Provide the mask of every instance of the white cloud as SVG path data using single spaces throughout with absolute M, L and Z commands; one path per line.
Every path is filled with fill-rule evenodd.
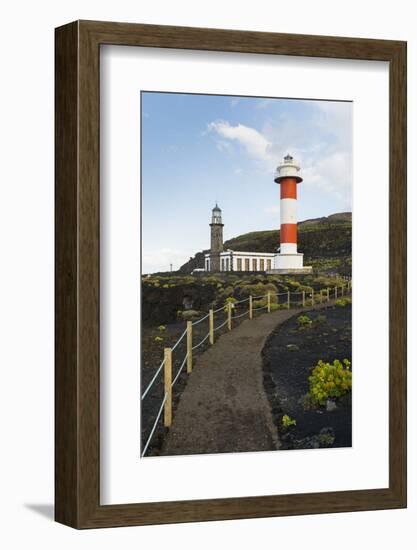
M 312 109 L 309 118 L 292 117 L 286 113 L 274 118 L 267 119 L 261 130 L 241 124 L 233 125 L 223 120 L 208 123 L 207 131 L 216 133 L 216 144 L 227 142 L 239 144 L 250 158 L 255 161 L 262 172 L 273 173 L 282 158 L 289 152 L 300 163 L 302 175 L 306 184 L 322 192 L 330 193 L 346 204 L 346 208 L 351 208 L 352 164 L 352 103 L 322 101 L 312 103 Z M 260 100 L 256 106 L 266 107 L 268 100 Z M 276 214 L 275 211 L 265 209 L 266 213 Z
M 286 130 L 287 123 L 284 121 L 279 132 L 271 127 L 267 127 L 265 131 L 261 132 L 254 128 L 242 124 L 232 125 L 226 120 L 210 122 L 207 127 L 208 132 L 215 132 L 219 138 L 216 141 L 216 146 L 221 150 L 226 149 L 225 145 L 226 141 L 235 142 L 242 146 L 250 158 L 258 162 L 261 169 L 265 172 L 273 172 L 282 158 L 289 152 L 301 163 L 304 155 L 303 150 L 298 146 L 294 144 L 297 142 L 297 133 L 289 124 Z
M 220 137 L 224 139 L 238 142 L 242 146 L 243 146 L 250 157 L 256 160 L 264 160 L 269 158 L 269 150 L 272 144 L 259 132 L 256 129 L 240 124 L 233 126 L 227 121 L 216 121 L 208 124 L 208 130 L 216 132 Z
M 352 172 L 352 158 L 350 153 L 337 151 L 326 156 L 316 158 L 303 168 L 303 177 L 306 185 L 310 185 L 324 191 L 332 193 L 345 203 L 347 208 L 351 208 Z

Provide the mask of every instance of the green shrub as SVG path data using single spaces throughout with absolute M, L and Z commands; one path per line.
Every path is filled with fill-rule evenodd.
M 338 307 L 344 307 L 352 303 L 351 297 L 346 297 L 338 299 L 335 301 L 335 305 Z
M 342 362 L 336 359 L 332 363 L 324 363 L 321 359 L 313 370 L 311 375 L 308 380 L 310 385 L 309 394 L 315 403 L 323 406 L 328 398 L 338 398 L 351 391 L 352 385 L 352 373 L 350 369 L 350 363 L 346 358 Z
M 187 310 L 182 312 L 182 320 L 186 321 L 191 320 L 198 319 L 203 314 L 199 311 L 193 310 Z
M 162 332 L 166 330 L 166 326 L 164 325 L 160 325 L 158 328 L 159 331 Z
M 224 311 L 227 313 L 228 311 L 228 305 L 229 303 L 232 304 L 232 313 L 234 310 L 233 304 L 237 301 L 236 298 L 232 297 L 228 297 L 225 301 Z
M 283 429 L 286 430 L 290 428 L 291 426 L 295 426 L 296 425 L 296 421 L 295 419 L 291 419 L 291 417 L 287 415 L 283 415 L 281 422 L 282 426 Z
M 163 338 L 158 336 L 156 336 L 154 340 L 158 343 L 163 342 Z
M 272 293 L 271 294 L 271 302 L 276 302 L 277 298 L 276 294 L 277 290 L 276 286 L 272 283 L 266 283 L 258 282 L 255 284 L 244 284 L 240 290 L 243 297 L 248 297 L 249 295 L 256 296 L 266 297 L 268 292 Z
M 299 328 L 301 328 L 302 329 L 311 327 L 312 323 L 312 320 L 306 315 L 300 315 L 297 319 L 298 324 Z
M 332 446 L 335 440 L 335 436 L 333 434 L 327 433 L 320 433 L 318 436 L 318 441 L 321 448 L 327 448 Z
M 287 346 L 286 346 L 288 351 L 298 351 L 299 349 L 299 347 L 295 344 L 287 344 Z

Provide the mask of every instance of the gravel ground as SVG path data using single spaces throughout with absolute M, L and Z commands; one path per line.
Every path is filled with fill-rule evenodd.
M 352 423 L 351 398 L 345 398 L 338 402 L 335 410 L 330 411 L 322 407 L 305 410 L 302 400 L 309 390 L 308 378 L 312 369 L 320 359 L 326 362 L 331 362 L 335 359 L 343 360 L 345 357 L 351 361 L 351 306 L 346 307 L 332 307 L 320 312 L 305 312 L 314 321 L 319 314 L 324 315 L 325 320 L 309 329 L 299 330 L 296 316 L 277 327 L 268 338 L 263 350 L 264 370 L 264 384 L 274 416 L 274 422 L 279 428 L 284 448 L 307 448 L 311 443 L 310 438 L 317 436 L 321 430 L 329 428 L 335 437 L 332 447 L 350 447 L 352 443 Z M 297 422 L 296 426 L 291 428 L 291 438 L 282 437 L 281 420 L 283 414 L 287 414 Z
M 207 342 L 194 352 L 194 369 L 190 377 L 184 368 L 174 387 L 173 398 L 173 424 L 169 431 L 159 420 L 146 455 L 157 455 L 209 453 L 267 450 L 280 448 L 276 424 L 281 419 L 277 417 L 277 403 L 271 401 L 271 388 L 266 388 L 262 351 L 267 339 L 277 326 L 304 310 L 291 309 L 265 314 L 264 310 L 254 313 L 254 321 L 248 321 L 246 316 L 233 320 L 233 331 L 229 333 L 225 327 L 216 332 L 216 343 L 212 348 Z M 185 322 L 167 325 L 163 332 L 156 328 L 144 330 L 142 334 L 142 393 L 151 380 L 162 360 L 164 347 L 172 347 L 185 328 Z M 150 433 L 163 398 L 162 372 L 142 403 L 142 424 L 141 428 L 142 450 Z M 185 338 L 175 350 L 173 377 L 177 373 L 186 352 Z M 194 326 L 194 342 L 202 341 L 208 330 L 208 320 Z M 215 326 L 219 326 L 226 318 L 222 311 L 216 315 Z M 244 313 L 247 305 L 243 304 L 235 311 L 236 315 Z M 328 304 L 316 305 L 314 309 L 328 308 Z M 164 338 L 162 342 L 154 342 L 157 336 Z
M 186 328 L 185 322 L 180 322 L 164 325 L 166 329 L 162 331 L 155 327 L 147 327 L 143 329 L 141 337 L 141 354 L 142 358 L 141 373 L 141 396 L 155 374 L 164 357 L 164 348 L 173 346 Z M 141 404 L 141 449 L 143 449 L 150 434 L 163 399 L 163 371 L 157 378 Z M 168 431 L 159 420 L 146 454 L 147 456 L 158 455 Z M 184 367 L 174 387 L 173 396 L 173 408 L 174 414 L 189 378 Z M 184 338 L 175 350 L 173 356 L 173 379 L 177 373 L 186 354 L 186 339 Z M 193 341 L 196 345 L 204 338 L 208 331 L 208 319 L 193 327 Z M 196 361 L 200 355 L 210 347 L 207 341 L 192 353 Z M 221 311 L 215 315 L 215 326 L 221 325 L 226 319 L 226 314 Z M 248 308 L 246 303 L 236 308 L 236 315 L 242 314 Z M 233 320 L 233 327 L 238 326 L 245 318 L 245 316 Z M 227 326 L 215 332 L 217 337 L 227 332 Z M 162 337 L 162 341 L 154 340 Z M 204 311 L 201 316 L 205 315 Z

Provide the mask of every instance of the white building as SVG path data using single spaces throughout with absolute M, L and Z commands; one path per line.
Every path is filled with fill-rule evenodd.
M 273 265 L 274 253 L 243 252 L 239 251 L 228 250 L 220 253 L 220 271 L 258 271 L 262 272 L 271 270 Z M 205 271 L 212 271 L 210 253 L 205 253 Z

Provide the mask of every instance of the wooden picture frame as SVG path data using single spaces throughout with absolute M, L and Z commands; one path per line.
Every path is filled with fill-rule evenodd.
M 330 37 L 88 21 L 77 21 L 56 29 L 56 334 L 56 399 L 55 403 L 56 471 L 55 520 L 75 528 L 91 528 L 308 514 L 401 508 L 406 505 L 406 42 Z M 99 450 L 100 441 L 99 268 L 99 66 L 100 46 L 106 44 L 314 57 L 389 61 L 390 110 L 389 149 L 390 242 L 396 245 L 390 247 L 389 270 L 389 488 L 318 493 L 116 505 L 100 505 L 99 490 L 100 485 Z

